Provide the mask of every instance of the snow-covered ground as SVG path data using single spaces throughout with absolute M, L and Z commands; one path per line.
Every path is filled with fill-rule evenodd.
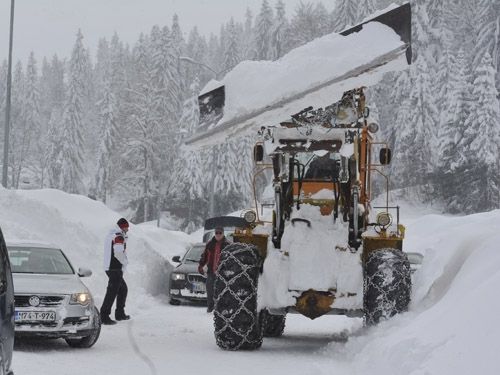
M 415 275 L 413 303 L 409 312 L 369 329 L 363 328 L 360 320 L 329 316 L 312 321 L 297 315 L 288 316 L 284 337 L 277 339 L 265 339 L 261 349 L 254 352 L 226 352 L 217 348 L 213 335 L 212 317 L 200 306 L 170 306 L 163 294 L 171 256 L 181 253 L 186 246 L 198 238 L 145 225 L 131 227 L 129 252 L 131 264 L 127 277 L 130 293 L 127 309 L 134 319 L 111 327 L 103 327 L 100 340 L 89 350 L 70 349 L 63 340 L 29 342 L 21 341 L 16 344 L 13 367 L 16 374 L 104 374 L 108 373 L 135 374 L 199 373 L 208 374 L 393 374 L 500 374 L 500 363 L 497 358 L 500 327 L 497 323 L 500 304 L 498 297 L 500 286 L 500 233 L 498 226 L 500 210 L 462 217 L 441 216 L 421 207 L 403 205 L 402 219 L 407 225 L 406 250 L 423 252 L 426 256 L 422 267 Z M 35 191 L 9 191 L 0 189 L 0 224 L 7 240 L 22 239 L 42 240 L 60 245 L 76 266 L 87 266 L 93 269 L 94 276 L 84 279 L 100 306 L 106 285 L 106 277 L 102 269 L 102 241 L 107 230 L 119 216 L 98 202 L 53 190 Z

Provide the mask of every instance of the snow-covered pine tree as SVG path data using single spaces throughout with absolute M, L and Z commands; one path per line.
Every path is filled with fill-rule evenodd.
M 84 184 L 85 174 L 85 166 L 84 162 L 85 156 L 84 133 L 83 112 L 83 103 L 86 92 L 86 70 L 87 54 L 82 42 L 83 36 L 79 29 L 71 57 L 69 67 L 68 94 L 65 106 L 63 118 L 63 136 L 61 176 L 60 187 L 63 190 L 70 193 L 80 194 L 84 193 L 86 189 Z
M 19 60 L 14 69 L 12 80 L 12 87 L 16 87 L 16 90 L 13 90 L 11 95 L 11 121 L 10 119 L 11 128 L 9 143 L 9 171 L 10 181 L 9 186 L 17 188 L 18 184 L 17 176 L 23 162 L 23 145 L 25 142 L 25 123 L 23 114 L 25 89 L 25 75 L 22 64 Z
M 315 4 L 308 2 L 310 3 L 300 3 L 297 7 L 290 23 L 290 29 L 289 36 L 291 48 L 295 48 L 305 44 L 320 36 L 324 35 L 329 32 L 331 27 L 328 17 L 328 13 L 322 3 Z
M 397 122 L 399 129 L 402 127 L 410 127 L 414 129 L 407 134 L 414 132 L 413 137 L 409 138 L 407 144 L 403 146 L 410 162 L 405 167 L 411 180 L 411 185 L 422 185 L 428 182 L 429 176 L 429 172 L 433 171 L 433 166 L 436 161 L 434 150 L 437 149 L 437 120 L 438 116 L 431 88 L 431 80 L 427 63 L 424 58 L 419 58 L 416 63 L 411 68 L 411 88 L 409 100 L 409 106 L 408 120 L 403 123 Z
M 62 151 L 63 147 L 62 134 L 62 118 L 63 114 L 61 108 L 55 107 L 51 112 L 48 123 L 47 146 L 43 155 L 44 163 L 47 167 L 47 180 L 49 188 L 58 188 L 61 184 L 62 160 Z
M 239 44 L 240 36 L 238 32 L 233 18 L 232 17 L 226 27 L 226 33 L 227 33 L 225 46 L 223 70 L 228 71 L 235 67 L 241 60 L 240 57 Z
M 251 8 L 247 8 L 245 15 L 244 31 L 242 35 L 242 60 L 251 60 L 255 58 L 257 54 L 255 47 L 255 41 L 253 37 L 254 33 L 253 26 L 253 15 L 250 9 Z
M 45 166 L 41 160 L 40 156 L 45 147 L 44 138 L 41 136 L 45 134 L 46 127 L 42 128 L 40 108 L 40 103 L 39 80 L 37 69 L 37 63 L 33 53 L 31 51 L 26 69 L 25 89 L 24 94 L 23 119 L 25 128 L 23 153 L 24 155 L 23 161 L 19 166 L 17 180 L 18 182 L 23 172 L 23 168 L 29 169 L 30 178 L 30 183 L 41 187 L 41 182 L 43 178 Z
M 357 2 L 358 11 L 357 14 L 356 19 L 356 23 L 358 23 L 365 19 L 367 17 L 373 14 L 377 9 L 375 0 L 362 0 Z
M 102 132 L 98 158 L 94 189 L 95 197 L 105 203 L 110 189 L 111 166 L 111 158 L 115 145 L 115 141 L 118 137 L 118 131 L 116 128 L 116 121 L 115 117 L 117 108 L 116 99 L 112 89 L 110 73 L 104 77 L 101 94 L 102 96 L 97 105 L 100 110 L 99 123 Z
M 470 213 L 498 208 L 500 204 L 500 187 L 499 158 L 500 130 L 498 125 L 500 121 L 500 105 L 498 99 L 498 92 L 494 84 L 495 73 L 490 55 L 486 51 L 481 62 L 475 69 L 472 95 L 475 103 L 467 120 L 462 144 L 465 150 L 464 155 L 466 159 L 463 164 L 474 165 L 470 171 L 471 175 L 470 184 L 464 184 L 465 195 L 463 211 Z
M 223 55 L 223 51 L 221 45 L 217 36 L 211 33 L 209 38 L 208 45 L 208 55 L 207 57 L 208 63 L 207 65 L 216 72 L 218 72 L 222 70 L 223 63 L 222 59 Z M 212 73 L 211 78 L 214 78 Z
M 445 53 L 449 57 L 446 68 L 447 74 L 446 78 L 442 81 L 446 87 L 445 99 L 443 106 L 442 115 L 440 121 L 441 125 L 439 134 L 440 146 L 439 158 L 441 161 L 439 168 L 443 171 L 451 171 L 458 167 L 459 157 L 461 151 L 457 146 L 463 137 L 465 129 L 465 123 L 469 113 L 468 102 L 468 94 L 473 90 L 469 83 L 470 79 L 467 74 L 467 64 L 464 51 L 460 49 L 456 57 L 450 52 Z
M 482 64 L 483 57 L 487 52 L 491 59 L 493 55 L 496 58 L 495 54 L 498 49 L 498 40 L 496 40 L 497 24 L 500 17 L 499 13 L 495 13 L 495 6 L 498 11 L 498 6 L 495 1 L 487 0 L 478 0 L 475 13 L 474 14 L 475 18 L 474 27 L 475 25 L 474 36 L 474 49 L 473 53 L 472 66 L 476 67 Z
M 284 55 L 287 49 L 288 26 L 288 22 L 286 16 L 285 5 L 282 0 L 278 0 L 275 7 L 276 14 L 272 31 L 271 47 L 272 51 L 272 59 L 274 60 L 278 59 Z
M 190 31 L 186 48 L 186 55 L 190 58 L 197 62 L 207 64 L 207 59 L 208 49 L 207 44 L 205 38 L 200 35 L 197 27 L 195 27 Z M 186 73 L 187 81 L 191 81 L 196 78 L 200 79 L 201 86 L 207 83 L 213 76 L 213 74 L 205 68 L 195 64 L 186 63 Z
M 336 6 L 332 12 L 332 29 L 336 32 L 340 32 L 348 26 L 356 24 L 357 20 L 358 11 L 357 2 L 350 0 L 338 0 Z
M 274 17 L 272 8 L 269 5 L 268 0 L 263 0 L 261 7 L 260 12 L 256 18 L 255 29 L 254 27 L 255 35 L 255 48 L 257 53 L 256 58 L 258 60 L 270 60 L 272 57 L 272 52 L 271 45 L 273 26 L 273 21 Z
M 174 99 L 176 102 L 176 109 L 178 112 L 177 118 L 179 118 L 183 100 L 189 88 L 185 86 L 188 78 L 184 69 L 181 68 L 179 57 L 184 55 L 186 51 L 186 45 L 180 25 L 178 15 L 174 14 L 172 21 L 171 32 L 172 47 L 171 56 L 171 64 L 173 72 L 173 83 L 172 81 Z

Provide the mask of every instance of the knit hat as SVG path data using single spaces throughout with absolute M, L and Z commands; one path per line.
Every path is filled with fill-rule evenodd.
M 127 229 L 129 228 L 129 224 L 127 220 L 125 218 L 121 218 L 117 221 L 117 225 L 123 230 L 123 229 Z
M 216 233 L 218 231 L 224 232 L 224 228 L 222 226 L 219 226 L 215 227 L 215 229 Z

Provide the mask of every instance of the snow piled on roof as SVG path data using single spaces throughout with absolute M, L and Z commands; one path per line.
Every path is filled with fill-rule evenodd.
M 277 61 L 244 61 L 227 74 L 223 81 L 226 93 L 226 100 L 222 122 L 227 121 L 236 116 L 274 103 L 284 98 L 307 90 L 341 75 L 356 67 L 367 63 L 384 54 L 401 47 L 403 43 L 400 38 L 391 28 L 376 22 L 372 22 L 363 26 L 363 30 L 345 37 L 335 33 L 324 36 L 293 50 Z

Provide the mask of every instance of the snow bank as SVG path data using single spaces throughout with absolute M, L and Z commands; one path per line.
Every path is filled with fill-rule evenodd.
M 0 225 L 7 241 L 31 240 L 51 243 L 61 247 L 75 267 L 87 267 L 93 269 L 93 276 L 83 279 L 100 304 L 108 281 L 103 269 L 103 242 L 107 232 L 121 216 L 101 203 L 82 196 L 69 194 L 56 190 L 7 190 L 0 188 Z M 169 231 L 146 225 L 131 225 L 129 233 L 128 253 L 130 265 L 125 276 L 131 292 L 157 294 L 166 291 L 168 274 L 172 267 L 169 262 L 172 256 L 183 253 L 192 239 L 184 233 Z
M 500 374 L 500 364 L 497 359 L 498 347 L 497 342 L 500 332 L 498 321 L 500 278 L 500 252 L 498 248 L 500 237 L 498 226 L 500 210 L 462 217 L 453 217 L 437 215 L 425 215 L 413 221 L 408 228 L 405 246 L 408 251 L 420 251 L 425 253 L 424 263 L 415 275 L 413 301 L 409 312 L 353 336 L 346 345 L 339 348 L 338 344 L 330 344 L 329 352 L 335 356 L 351 362 L 355 374 L 469 374 L 473 373 L 488 374 Z

